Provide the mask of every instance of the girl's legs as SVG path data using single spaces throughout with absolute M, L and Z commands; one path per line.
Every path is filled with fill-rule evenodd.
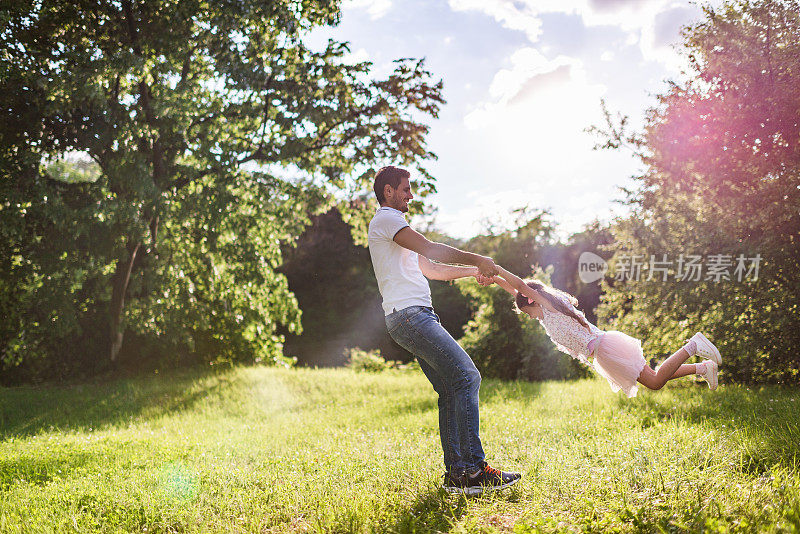
M 697 369 L 695 364 L 683 364 L 691 356 L 685 347 L 679 350 L 670 356 L 655 370 L 646 365 L 637 379 L 639 382 L 650 389 L 657 390 L 664 386 L 669 380 L 686 376 L 696 373 Z
M 696 368 L 695 364 L 685 364 L 680 366 L 672 376 L 668 376 L 665 378 L 661 373 L 662 368 L 661 367 L 656 371 L 646 365 L 637 379 L 637 381 L 650 389 L 657 390 L 664 386 L 667 381 L 674 379 L 696 374 Z
M 682 364 L 670 378 L 669 380 L 679 378 L 690 375 L 697 374 L 698 370 L 696 364 Z
M 713 344 L 704 337 L 701 333 L 697 333 L 687 342 L 685 346 L 669 357 L 655 370 L 645 365 L 637 380 L 643 385 L 654 390 L 660 389 L 669 380 L 695 374 L 704 378 L 711 390 L 716 390 L 718 383 L 717 370 L 721 358 L 719 352 Z M 706 359 L 700 364 L 684 364 L 688 358 L 697 354 Z

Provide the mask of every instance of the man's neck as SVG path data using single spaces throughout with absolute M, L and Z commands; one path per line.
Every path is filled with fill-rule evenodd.
M 386 205 L 381 205 L 379 209 L 385 209 L 383 208 L 390 209 L 400 212 L 401 214 L 402 212 L 400 210 L 392 206 Z

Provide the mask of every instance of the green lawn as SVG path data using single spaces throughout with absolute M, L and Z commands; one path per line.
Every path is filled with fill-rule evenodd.
M 214 374 L 178 373 L 103 384 L 62 387 L 0 389 L 0 532 L 178 532 L 193 531 L 260 532 L 599 531 L 800 531 L 800 392 L 793 389 L 722 386 L 714 394 L 691 380 L 670 384 L 660 392 L 643 391 L 632 401 L 616 395 L 600 380 L 533 384 L 485 381 L 481 388 L 482 434 L 489 461 L 499 466 L 523 471 L 523 480 L 511 490 L 471 499 L 443 494 L 438 488 L 442 476 L 435 395 L 420 371 L 391 371 L 371 375 L 347 370 L 293 370 L 270 368 L 239 368 Z

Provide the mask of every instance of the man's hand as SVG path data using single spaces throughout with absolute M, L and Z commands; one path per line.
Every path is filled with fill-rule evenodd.
M 499 274 L 499 271 L 497 266 L 494 262 L 492 258 L 483 256 L 477 263 L 476 266 L 481 274 L 487 277 L 492 277 Z

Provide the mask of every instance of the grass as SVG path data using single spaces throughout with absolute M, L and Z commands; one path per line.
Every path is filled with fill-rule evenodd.
M 216 373 L 183 372 L 96 385 L 0 389 L 0 532 L 474 532 L 598 532 L 736 532 L 800 530 L 800 392 L 794 389 L 722 386 L 715 394 L 689 380 L 630 400 L 613 394 L 605 383 L 595 379 L 574 382 L 518 383 L 484 381 L 481 389 L 482 439 L 491 463 L 523 471 L 524 479 L 510 490 L 479 498 L 452 497 L 438 490 L 442 473 L 435 394 L 420 371 L 391 371 L 372 375 L 344 369 L 328 370 L 237 368 Z

